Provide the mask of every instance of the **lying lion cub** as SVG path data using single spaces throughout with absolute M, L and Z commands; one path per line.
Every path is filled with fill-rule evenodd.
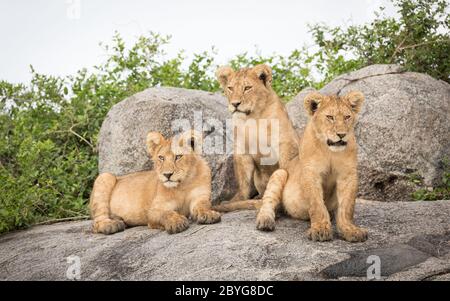
M 357 169 L 357 146 L 354 133 L 354 127 L 358 113 L 365 97 L 359 92 L 352 92 L 343 97 L 322 95 L 314 91 L 304 98 L 304 106 L 310 118 L 300 143 L 299 156 L 287 170 L 279 168 L 270 178 L 257 218 L 257 229 L 270 231 L 275 229 L 275 211 L 281 203 L 287 214 L 295 218 L 311 221 L 311 227 L 308 233 L 309 238 L 315 241 L 322 241 L 331 240 L 333 236 L 330 219 L 330 212 L 335 212 L 338 233 L 347 241 L 358 242 L 366 240 L 368 235 L 367 230 L 357 227 L 353 222 L 355 200 L 358 186 Z
M 210 196 L 211 192 L 211 172 L 209 166 L 197 153 L 201 139 L 200 135 L 192 131 L 171 139 L 167 140 L 159 133 L 152 132 L 147 135 L 147 149 L 154 163 L 154 170 L 135 173 L 120 178 L 108 173 L 103 173 L 96 179 L 92 193 L 90 203 L 91 215 L 94 221 L 92 230 L 96 233 L 112 234 L 124 230 L 125 226 L 132 226 L 147 225 L 151 228 L 155 228 L 165 230 L 169 233 L 177 233 L 189 228 L 188 216 L 202 224 L 207 224 L 219 222 L 221 217 L 219 213 L 211 210 Z

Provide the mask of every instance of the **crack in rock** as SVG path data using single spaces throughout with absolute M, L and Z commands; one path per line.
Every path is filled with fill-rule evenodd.
M 409 240 L 406 244 L 398 244 L 383 248 L 365 250 L 357 251 L 349 253 L 350 258 L 329 266 L 319 273 L 328 279 L 337 279 L 341 277 L 366 277 L 368 268 L 374 263 L 367 263 L 368 257 L 374 255 L 380 257 L 381 267 L 380 266 L 381 276 L 388 276 L 398 272 L 403 271 L 411 267 L 421 263 L 431 257 L 441 257 L 450 252 L 450 231 L 442 235 L 425 234 L 415 236 Z M 436 274 L 430 275 L 424 278 L 432 278 L 433 276 L 447 274 L 444 272 L 440 272 Z
M 406 72 L 404 71 L 396 71 L 394 72 L 390 72 L 375 74 L 357 78 L 355 78 L 353 79 L 341 77 L 343 78 L 337 78 L 336 81 L 343 80 L 349 81 L 347 83 L 338 90 L 337 94 L 340 96 L 343 89 L 344 89 L 349 85 L 355 82 L 356 82 L 370 78 L 387 75 L 398 74 L 402 74 Z

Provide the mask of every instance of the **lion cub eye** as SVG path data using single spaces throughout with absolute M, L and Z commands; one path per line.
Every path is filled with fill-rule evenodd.
M 228 86 L 227 89 L 232 92 L 233 91 L 233 87 L 232 86 Z
M 348 120 L 352 117 L 350 115 L 346 115 L 344 118 L 346 120 Z
M 334 121 L 334 116 L 328 115 L 325 117 L 330 121 Z
M 177 161 L 179 160 L 184 156 L 180 155 L 176 155 L 175 160 Z
M 244 89 L 244 91 L 248 91 L 252 89 L 252 86 L 245 86 Z
M 162 156 L 160 156 L 158 157 L 160 161 L 164 161 L 165 158 Z

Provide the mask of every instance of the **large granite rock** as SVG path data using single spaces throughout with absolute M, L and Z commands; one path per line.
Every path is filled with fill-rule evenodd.
M 225 152 L 228 141 L 225 141 L 226 120 L 229 116 L 226 106 L 226 99 L 221 95 L 207 92 L 175 88 L 151 88 L 127 98 L 114 106 L 109 112 L 102 125 L 99 136 L 99 172 L 108 172 L 119 175 L 150 169 L 151 163 L 145 149 L 145 136 L 150 131 L 158 131 L 169 137 L 181 130 L 176 126 L 183 122 L 188 122 L 192 128 L 198 129 L 194 122 L 200 124 L 205 135 L 209 134 L 208 139 L 221 139 L 223 144 L 223 154 L 206 154 L 205 156 L 212 170 L 212 197 L 214 202 L 228 199 L 235 193 L 236 185 L 234 178 L 232 156 Z M 211 121 L 216 120 L 216 125 Z
M 424 186 L 434 186 L 440 183 L 444 169 L 442 161 L 446 158 L 450 159 L 450 84 L 434 79 L 428 75 L 403 71 L 400 67 L 393 65 L 373 65 L 354 72 L 340 76 L 319 91 L 323 93 L 343 95 L 353 90 L 359 90 L 365 94 L 366 100 L 363 106 L 356 131 L 359 147 L 360 196 L 371 200 L 392 201 L 407 200 L 411 199 L 411 194 L 417 187 L 412 183 L 411 178 L 422 178 Z M 311 89 L 302 92 L 287 105 L 289 114 L 295 126 L 299 129 L 303 128 L 307 121 L 307 117 L 303 109 L 303 98 Z
M 71 222 L 34 227 L 27 230 L 0 235 L 0 280 L 66 280 L 68 275 L 75 276 L 74 263 L 80 263 L 80 280 L 297 280 L 352 279 L 367 280 L 368 268 L 370 278 L 377 278 L 377 269 L 370 269 L 377 260 L 380 264 L 378 271 L 381 279 L 394 280 L 450 279 L 450 201 L 422 202 L 378 202 L 358 200 L 355 215 L 357 224 L 369 229 L 369 238 L 366 242 L 353 244 L 336 238 L 332 241 L 321 243 L 308 240 L 305 233 L 310 223 L 283 217 L 278 220 L 276 231 L 267 233 L 255 229 L 255 211 L 244 211 L 225 214 L 221 223 L 210 225 L 192 225 L 184 232 L 173 235 L 157 230 L 151 230 L 146 227 L 131 228 L 111 236 L 91 233 L 91 221 Z

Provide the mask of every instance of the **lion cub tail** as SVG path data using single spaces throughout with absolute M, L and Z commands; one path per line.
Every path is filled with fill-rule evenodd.
M 218 205 L 212 207 L 213 210 L 220 212 L 230 212 L 240 210 L 253 210 L 258 209 L 260 208 L 262 204 L 262 200 L 245 200 L 241 201 L 229 202 L 224 202 Z

